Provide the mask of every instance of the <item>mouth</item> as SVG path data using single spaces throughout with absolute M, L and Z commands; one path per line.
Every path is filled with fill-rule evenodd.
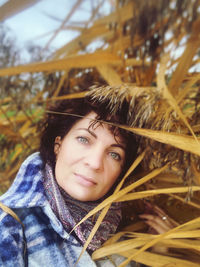
M 80 174 L 76 173 L 74 173 L 75 176 L 79 184 L 80 184 L 87 187 L 91 187 L 96 185 L 97 183 L 93 180 L 92 179 Z

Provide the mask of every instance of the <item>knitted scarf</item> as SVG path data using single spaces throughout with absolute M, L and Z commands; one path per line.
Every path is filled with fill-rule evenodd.
M 62 222 L 63 226 L 67 232 L 70 232 L 78 222 L 100 203 L 98 201 L 90 202 L 82 202 L 74 199 L 65 192 L 57 183 L 55 178 L 51 167 L 47 163 L 45 167 L 44 186 L 47 198 L 52 208 L 58 219 Z M 93 251 L 100 247 L 110 236 L 110 235 L 115 233 L 116 230 L 121 219 L 121 211 L 119 203 L 113 203 L 110 208 L 103 220 L 91 242 L 88 247 L 88 251 Z M 74 233 L 83 246 L 84 245 L 100 213 L 96 213 L 95 217 L 91 217 L 75 228 Z

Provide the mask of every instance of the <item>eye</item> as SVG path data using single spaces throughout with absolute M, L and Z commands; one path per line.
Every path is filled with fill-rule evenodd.
M 78 136 L 77 139 L 80 143 L 84 144 L 88 144 L 89 142 L 89 141 L 86 137 L 80 136 Z
M 119 153 L 114 152 L 110 152 L 111 157 L 115 160 L 117 161 L 121 161 L 121 157 Z

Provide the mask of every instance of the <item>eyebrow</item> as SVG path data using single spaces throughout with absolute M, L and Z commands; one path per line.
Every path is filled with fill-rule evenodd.
M 93 132 L 86 128 L 79 128 L 76 130 L 84 130 L 88 132 L 96 139 L 97 139 L 97 135 Z
M 111 147 L 118 147 L 125 151 L 125 146 L 121 144 L 115 143 L 117 144 L 112 144 Z
M 79 128 L 76 130 L 84 130 L 88 132 L 96 139 L 97 139 L 97 135 L 89 129 L 87 128 Z M 113 144 L 112 143 L 111 147 L 118 147 L 124 150 L 125 152 L 125 146 L 121 144 L 117 143 Z

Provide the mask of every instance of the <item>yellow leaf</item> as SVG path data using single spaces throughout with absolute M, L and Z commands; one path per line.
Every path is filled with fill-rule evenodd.
M 165 132 L 161 131 L 157 131 L 149 129 L 131 128 L 132 127 L 118 126 L 120 127 L 130 131 L 137 134 L 147 137 L 159 142 L 171 145 L 178 148 L 183 150 L 188 151 L 195 154 L 200 156 L 200 147 L 199 143 L 197 144 L 196 140 L 192 137 L 191 136 L 174 133 Z

